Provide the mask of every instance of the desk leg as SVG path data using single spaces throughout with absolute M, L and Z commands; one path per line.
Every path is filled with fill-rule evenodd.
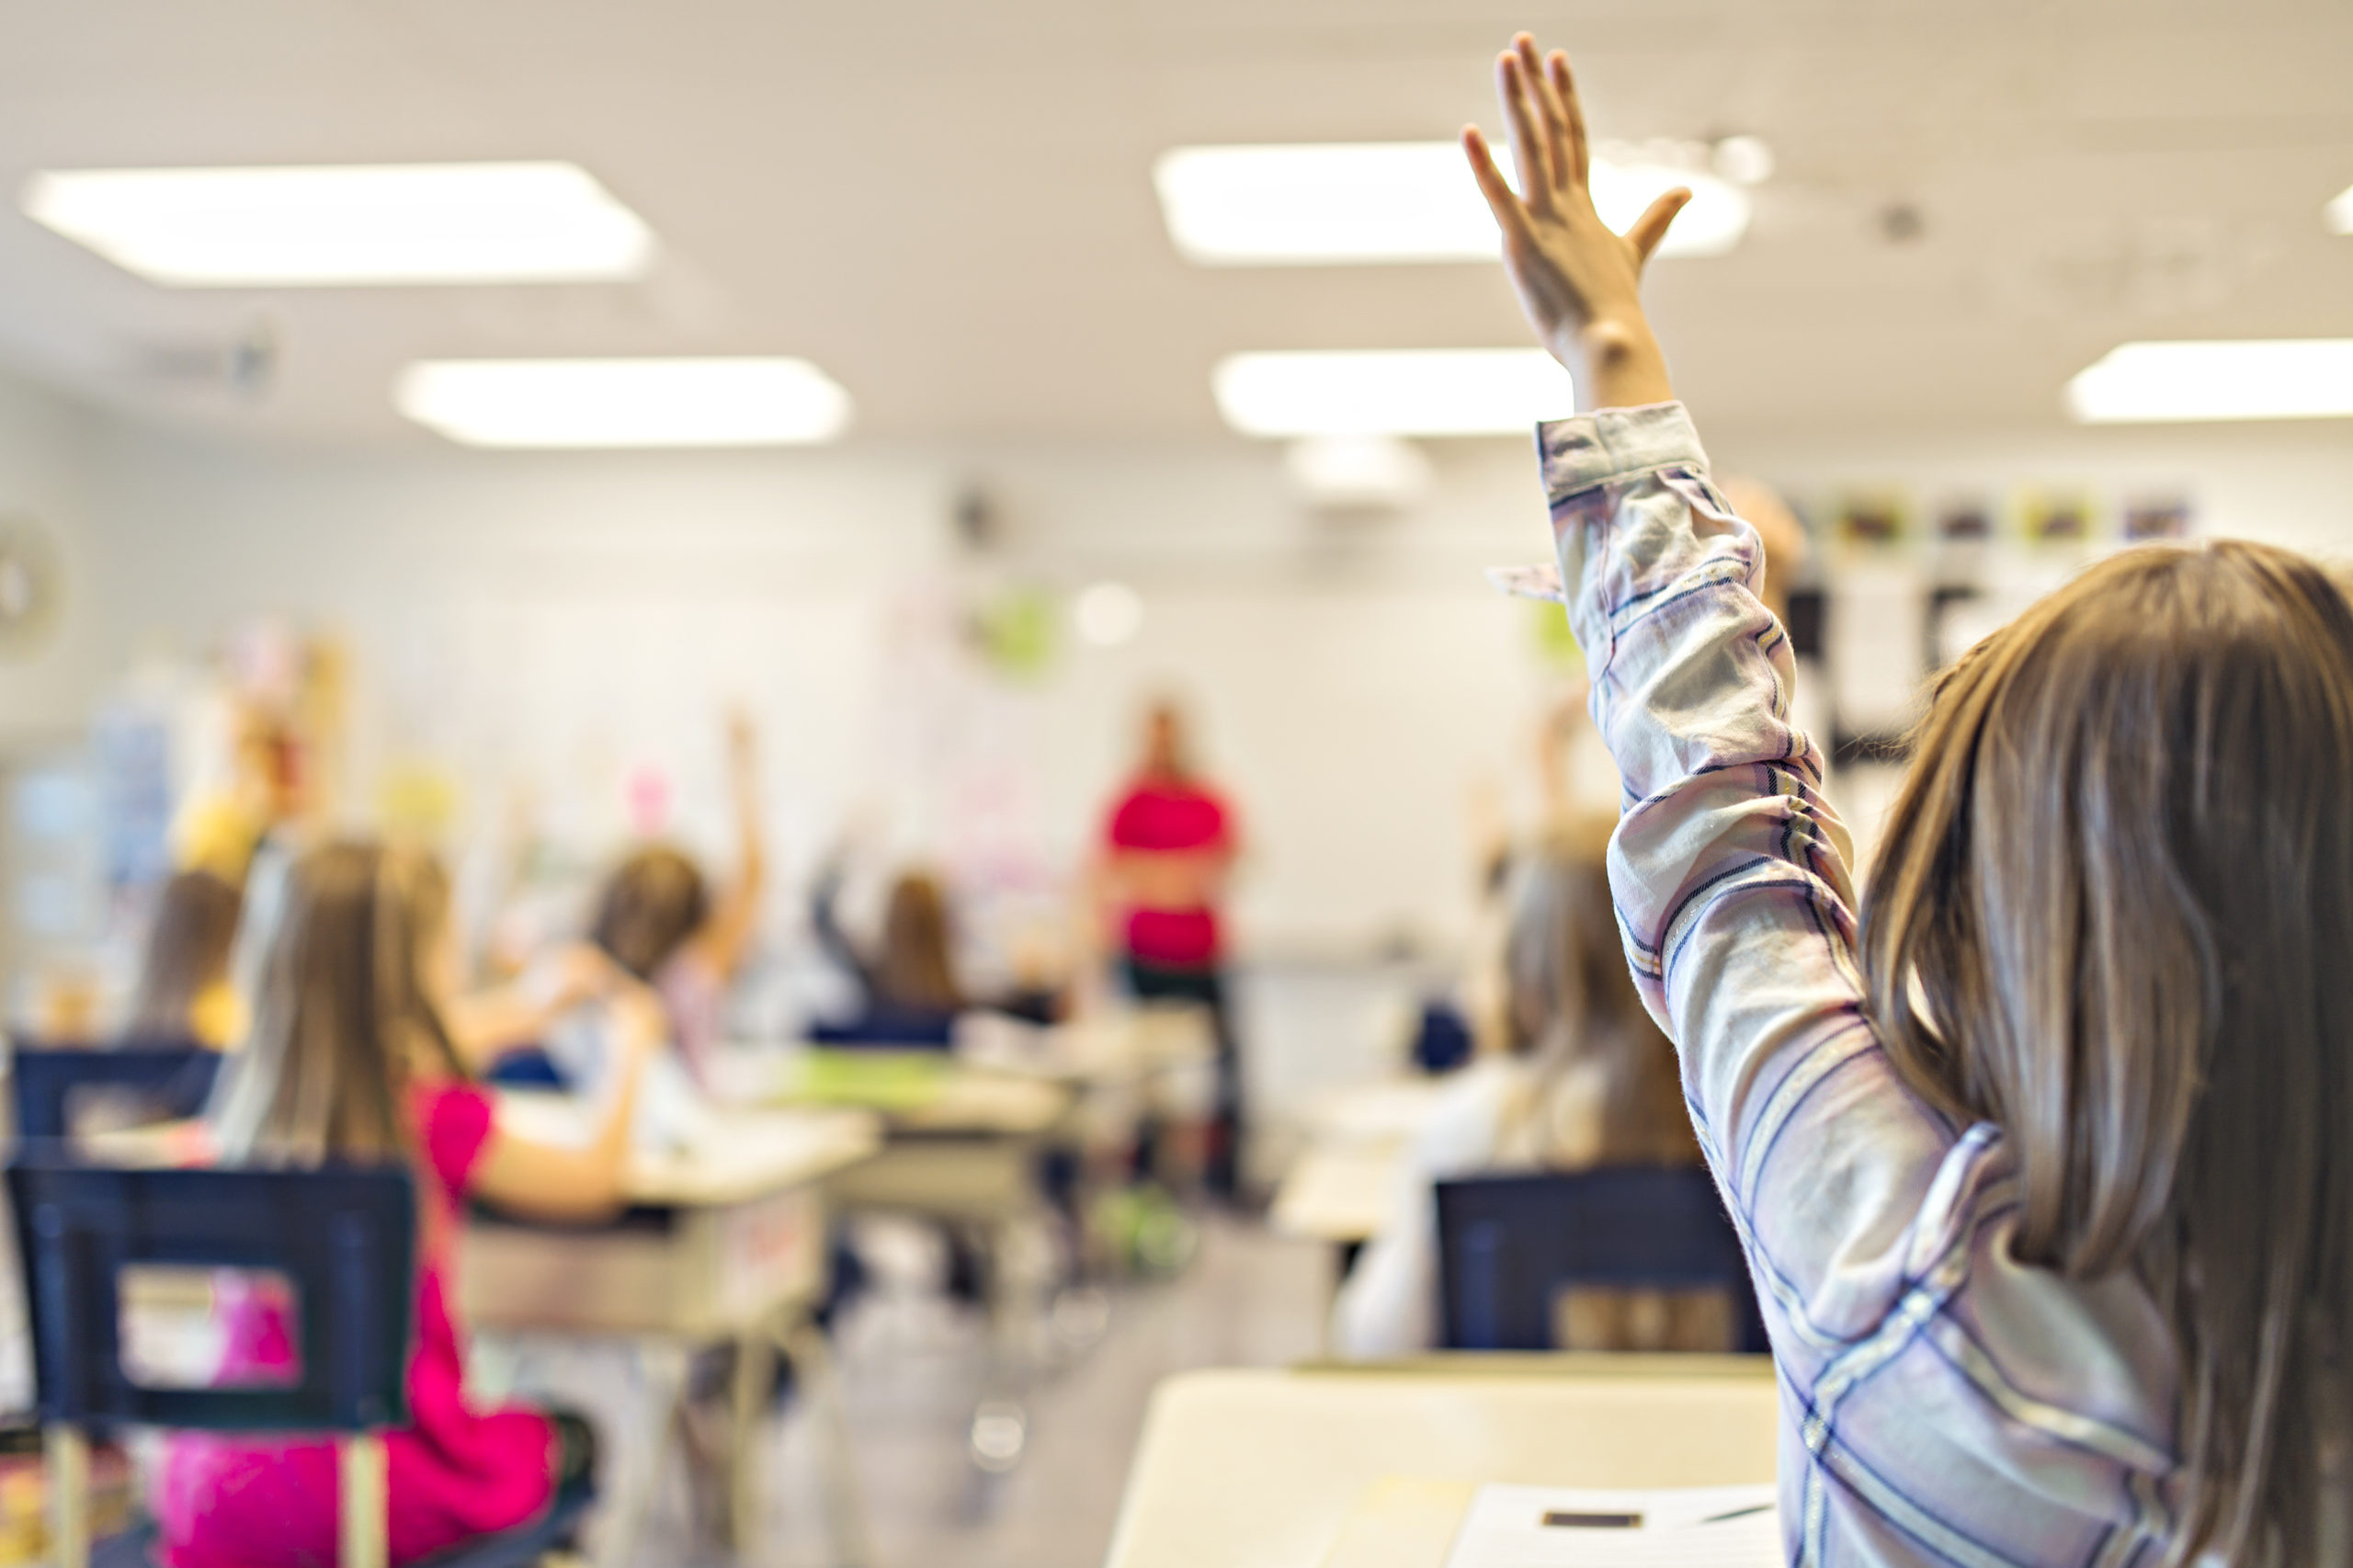
M 665 1338 L 638 1341 L 634 1353 L 644 1423 L 643 1440 L 635 1446 L 599 1533 L 596 1559 L 607 1568 L 635 1568 L 641 1560 L 638 1550 L 662 1463 L 678 1423 L 689 1370 L 689 1352 L 686 1346 Z
M 822 1329 L 806 1315 L 796 1314 L 777 1324 L 777 1345 L 793 1367 L 797 1387 L 807 1403 L 820 1471 L 827 1526 L 837 1568 L 870 1568 L 875 1560 L 840 1386 L 829 1345 Z
M 761 1559 L 763 1505 L 762 1421 L 775 1381 L 776 1343 L 781 1333 L 775 1328 L 744 1335 L 734 1342 L 731 1422 L 727 1464 L 727 1541 L 739 1562 L 755 1562 Z

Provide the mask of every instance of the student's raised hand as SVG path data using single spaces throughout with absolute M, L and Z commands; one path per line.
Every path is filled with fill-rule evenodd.
M 1611 407 L 1667 401 L 1674 396 L 1662 356 L 1641 306 L 1640 274 L 1691 193 L 1680 188 L 1660 197 L 1622 236 L 1608 228 L 1596 211 L 1587 184 L 1588 152 L 1585 127 L 1566 55 L 1558 50 L 1540 59 L 1533 37 L 1521 32 L 1497 59 L 1498 94 L 1507 124 L 1520 189 L 1516 193 L 1497 167 L 1484 136 L 1474 125 L 1464 129 L 1461 139 L 1475 177 L 1502 231 L 1506 270 L 1541 344 L 1570 369 L 1588 407 Z

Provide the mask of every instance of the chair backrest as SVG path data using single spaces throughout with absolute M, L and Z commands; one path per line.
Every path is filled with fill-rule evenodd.
M 1700 1167 L 1629 1166 L 1567 1173 L 1489 1177 L 1438 1183 L 1437 1190 L 1445 1345 L 1451 1350 L 1535 1350 L 1552 1347 L 1552 1301 L 1563 1287 L 1725 1290 L 1734 1305 L 1738 1349 L 1768 1350 L 1745 1254 L 1711 1175 Z
M 946 1009 L 875 1007 L 852 1019 L 814 1022 L 807 1031 L 811 1043 L 846 1049 L 947 1050 L 952 1046 L 957 1015 Z
M 103 1168 L 34 1152 L 18 1155 L 6 1171 L 18 1248 L 27 1282 L 40 1413 L 51 1424 L 124 1423 L 214 1430 L 359 1432 L 406 1422 L 405 1378 L 415 1296 L 416 1201 L 413 1178 L 405 1167 L 338 1165 L 301 1170 Z M 300 1363 L 290 1382 L 232 1388 L 160 1388 L 136 1383 L 122 1363 L 120 1274 L 141 1265 L 269 1270 L 283 1276 L 298 1291 Z
M 190 1116 L 200 1110 L 211 1090 L 222 1053 L 194 1044 L 142 1043 L 113 1048 L 38 1048 L 20 1045 L 10 1053 L 10 1073 L 16 1134 L 21 1140 L 63 1140 L 68 1135 L 70 1101 L 75 1092 L 91 1086 L 142 1090 L 154 1098 L 160 1114 L 168 1117 Z

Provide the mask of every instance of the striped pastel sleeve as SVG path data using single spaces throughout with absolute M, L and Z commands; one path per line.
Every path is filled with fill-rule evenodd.
M 1624 778 L 1624 812 L 1610 849 L 1611 885 L 1629 960 L 1646 1002 L 1677 1044 L 1692 1118 L 1746 1245 L 1783 1384 L 1782 1523 L 1791 1562 L 1809 1568 L 1881 1563 L 2137 1568 L 2153 1560 L 2168 1524 L 2176 1372 L 2165 1320 L 2131 1276 L 2074 1281 L 2021 1259 L 2014 1244 L 2018 1179 L 1997 1127 L 1954 1128 L 1901 1083 L 1861 1004 L 1847 834 L 1823 796 L 1820 751 L 1790 720 L 1792 662 L 1783 631 L 1759 601 L 1759 541 L 1717 491 L 1684 410 L 1669 404 L 1603 413 L 1542 427 L 1541 453 L 1565 598 L 1593 675 L 1593 713 Z
M 1853 952 L 1854 916 L 1847 833 L 1822 794 L 1821 751 L 1790 720 L 1793 662 L 1784 631 L 1760 601 L 1762 549 L 1712 483 L 1697 436 L 1679 403 L 1609 411 L 1546 426 L 1540 433 L 1545 483 L 1571 620 L 1592 668 L 1594 717 L 1621 772 L 1626 799 L 1609 867 L 1626 949 L 1644 999 L 1679 1048 L 1687 1096 L 1709 1158 L 1745 1225 L 1780 1350 L 1828 1346 L 1871 1331 L 1899 1294 L 1908 1235 L 1955 1131 L 1897 1083 L 1864 1014 Z

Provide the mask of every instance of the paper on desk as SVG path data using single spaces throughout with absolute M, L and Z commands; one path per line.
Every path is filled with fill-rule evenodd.
M 1488 567 L 1485 571 L 1486 579 L 1498 590 L 1511 596 L 1565 603 L 1565 595 L 1556 564 L 1547 562 L 1529 565 Z
M 1445 1568 L 1778 1568 L 1784 1559 L 1772 1483 L 1738 1487 L 1612 1491 L 1492 1485 L 1478 1490 Z

